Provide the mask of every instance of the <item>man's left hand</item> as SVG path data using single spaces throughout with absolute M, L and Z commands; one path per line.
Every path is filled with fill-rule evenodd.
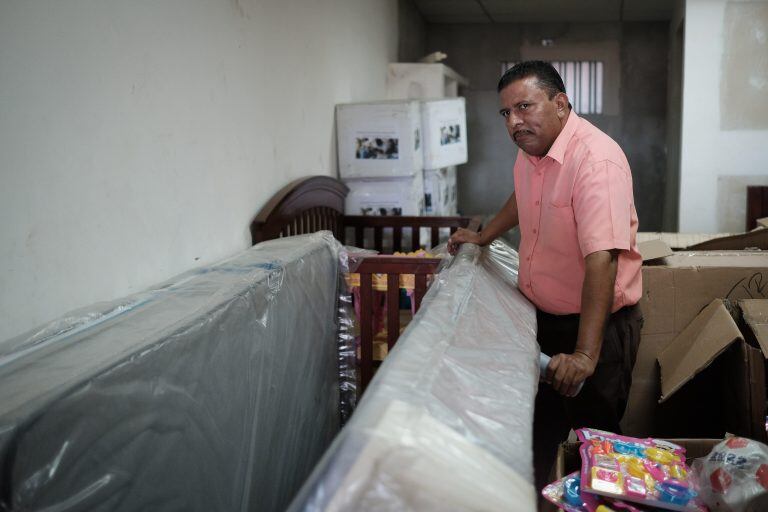
M 580 352 L 576 352 L 572 354 L 557 354 L 553 356 L 547 368 L 545 381 L 551 384 L 554 389 L 562 395 L 569 397 L 576 396 L 579 389 L 579 385 L 582 383 L 594 373 L 596 365 L 595 361 L 585 354 Z

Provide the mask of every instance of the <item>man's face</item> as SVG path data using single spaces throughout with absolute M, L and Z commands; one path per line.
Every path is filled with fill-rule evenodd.
M 562 129 L 568 117 L 568 102 L 566 94 L 558 93 L 550 100 L 547 91 L 539 87 L 536 77 L 525 77 L 511 83 L 500 92 L 501 114 L 505 119 L 506 127 L 510 136 L 517 146 L 531 156 L 545 156 Z

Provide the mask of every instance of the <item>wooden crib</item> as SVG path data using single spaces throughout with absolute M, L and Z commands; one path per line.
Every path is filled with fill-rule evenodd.
M 455 232 L 459 227 L 477 230 L 481 226 L 478 218 L 455 216 L 444 217 L 424 216 L 357 216 L 344 214 L 344 202 L 349 189 L 341 181 L 327 176 L 313 176 L 299 179 L 287 185 L 272 197 L 255 218 L 250 227 L 253 244 L 272 239 L 329 230 L 343 244 L 379 251 L 380 255 L 360 257 L 350 263 L 350 271 L 360 274 L 360 395 L 371 380 L 374 367 L 378 362 L 373 360 L 373 342 L 375 334 L 373 327 L 373 274 L 385 274 L 387 281 L 386 303 L 387 307 L 387 346 L 390 351 L 396 342 L 400 330 L 399 305 L 399 283 L 401 274 L 413 274 L 415 278 L 413 299 L 417 311 L 427 288 L 427 276 L 436 273 L 441 260 L 437 258 L 416 258 L 404 256 L 381 255 L 388 248 L 393 252 L 418 250 L 422 246 L 421 233 L 423 228 L 429 229 L 429 248 L 439 244 L 441 229 Z M 385 235 L 391 230 L 391 246 L 385 246 Z M 372 230 L 372 246 L 366 247 L 369 237 Z

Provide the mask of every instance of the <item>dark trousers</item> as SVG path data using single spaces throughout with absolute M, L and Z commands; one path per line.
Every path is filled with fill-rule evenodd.
M 539 491 L 548 483 L 549 473 L 555 459 L 558 444 L 565 440 L 570 429 L 589 427 L 620 433 L 619 423 L 625 411 L 631 382 L 631 376 L 639 344 L 643 318 L 640 308 L 636 305 L 625 307 L 612 314 L 607 321 L 598 364 L 594 374 L 587 380 L 577 397 L 567 398 L 554 391 L 550 385 L 541 381 L 536 398 L 534 416 L 534 459 L 536 486 Z M 576 345 L 579 323 L 579 315 L 553 315 L 537 310 L 538 333 L 537 338 L 543 353 L 552 356 L 559 353 L 572 353 Z

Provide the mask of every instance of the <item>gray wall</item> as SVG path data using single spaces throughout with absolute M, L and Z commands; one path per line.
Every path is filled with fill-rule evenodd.
M 415 62 L 426 55 L 427 26 L 422 16 L 416 7 L 413 0 L 398 0 L 398 62 Z
M 669 42 L 669 23 L 490 24 L 427 24 L 427 52 L 442 51 L 448 54 L 447 64 L 469 79 L 470 87 L 466 90 L 469 146 L 469 163 L 458 168 L 459 210 L 466 214 L 493 214 L 513 191 L 512 169 L 517 149 L 509 139 L 498 112 L 498 100 L 495 88 L 500 74 L 500 62 L 531 58 L 596 59 L 606 62 L 605 102 L 607 115 L 584 116 L 612 137 L 622 146 L 632 167 L 635 186 L 635 197 L 642 231 L 661 230 L 667 171 L 666 152 L 667 81 Z M 555 46 L 544 48 L 539 42 L 544 38 L 554 38 Z
M 0 225 L 0 341 L 80 307 L 133 293 L 196 266 L 219 260 L 250 246 L 249 222 L 272 195 L 291 180 L 311 174 L 337 175 L 334 106 L 339 103 L 384 99 L 387 63 L 397 59 L 398 7 L 393 1 L 286 2 L 282 0 L 151 2 L 73 0 L 64 2 L 0 2 L 0 217 L 7 220 Z
M 668 109 L 667 120 L 667 175 L 665 191 L 666 196 L 664 203 L 662 225 L 664 231 L 678 231 L 679 217 L 680 148 L 681 140 L 682 105 L 684 32 L 684 0 L 676 0 L 674 13 L 669 26 L 669 42 L 670 46 L 669 59 L 669 75 L 667 95 L 667 105 Z

